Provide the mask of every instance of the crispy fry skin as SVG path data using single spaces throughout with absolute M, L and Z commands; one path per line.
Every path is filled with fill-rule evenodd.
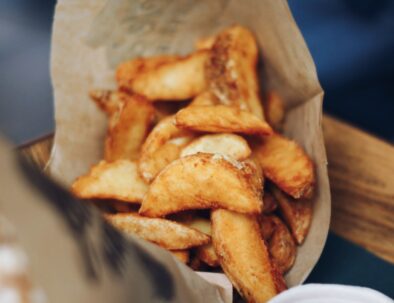
M 128 90 L 144 96 L 153 101 L 163 100 L 164 101 L 177 101 L 189 99 L 194 97 L 205 90 L 206 84 L 204 69 L 205 64 L 208 58 L 209 50 L 200 50 L 188 56 L 180 58 L 174 61 L 164 63 L 143 72 L 134 74 L 132 78 L 125 79 L 124 73 L 117 72 L 117 78 L 120 88 Z
M 284 223 L 277 216 L 273 215 L 263 216 L 262 215 L 260 225 L 263 237 L 267 242 L 270 255 L 272 259 L 279 271 L 283 274 L 287 272 L 293 265 L 295 261 L 296 255 L 296 245 L 292 236 L 290 232 Z M 267 236 L 270 232 L 270 234 L 267 238 Z
M 266 122 L 259 119 L 249 112 L 241 110 L 237 108 L 224 105 L 214 105 L 212 106 L 193 106 L 182 109 L 175 116 L 176 125 L 181 128 L 199 131 L 219 133 L 221 132 L 226 133 L 234 133 L 253 134 L 265 136 L 272 134 L 272 129 Z
M 188 250 L 170 250 L 170 251 L 174 257 L 175 257 L 181 262 L 185 264 L 187 264 L 188 263 L 190 258 L 190 254 Z
M 312 218 L 313 208 L 312 200 L 308 199 L 296 200 L 282 192 L 276 187 L 272 186 L 271 190 L 278 203 L 280 213 L 281 213 L 283 218 L 289 227 L 292 234 L 294 238 L 299 245 L 303 243 L 308 233 L 310 226 Z
M 265 177 L 269 179 L 285 192 L 297 199 L 302 198 L 311 197 L 315 181 L 314 170 L 312 161 L 304 151 L 297 143 L 278 134 L 273 135 L 265 138 L 257 145 L 253 148 L 253 152 L 263 169 Z
M 265 111 L 266 119 L 271 126 L 272 127 L 276 130 L 278 131 L 282 129 L 285 115 L 285 110 L 283 101 L 279 95 L 276 92 L 272 91 L 267 94 L 267 97 L 265 103 Z
M 278 293 L 283 290 L 284 283 L 271 264 L 267 248 L 261 236 L 258 223 L 256 217 L 241 214 L 222 209 L 212 210 L 211 218 L 212 222 L 212 242 L 219 259 L 222 268 L 235 287 L 248 302 L 266 302 Z
M 265 191 L 263 197 L 263 205 L 264 205 L 263 209 L 263 213 L 265 214 L 269 214 L 276 210 L 278 206 L 278 204 L 276 200 L 269 191 Z
M 136 95 L 129 95 L 118 109 L 117 119 L 109 127 L 106 138 L 105 143 L 104 157 L 106 161 L 114 161 L 120 159 L 138 160 L 141 147 L 148 133 L 150 126 L 154 119 L 155 111 L 151 103 L 150 103 L 143 97 Z
M 214 134 L 210 135 L 205 135 L 198 138 L 194 140 L 185 147 L 183 149 L 180 155 L 181 157 L 198 153 L 198 152 L 209 153 L 213 153 L 222 154 L 230 157 L 236 160 L 242 160 L 247 158 L 251 153 L 251 151 L 246 140 L 238 135 L 232 134 Z
M 206 244 L 210 241 L 210 237 L 196 230 L 169 220 L 158 218 L 146 218 L 133 213 L 124 213 L 120 214 L 105 215 L 106 220 L 114 226 L 123 232 L 130 235 L 135 235 L 143 239 L 154 243 L 164 248 L 171 250 L 181 250 Z
M 259 95 L 259 91 L 257 73 L 256 69 L 258 57 L 258 48 L 253 34 L 245 28 L 240 26 L 234 26 L 226 29 L 217 35 L 216 39 L 211 49 L 210 56 L 205 69 L 206 76 L 210 89 L 220 100 L 222 104 L 236 106 L 241 109 L 249 111 L 262 120 L 264 119 L 262 104 Z
M 165 168 L 156 178 L 151 185 L 139 211 L 140 214 L 151 217 L 160 217 L 168 214 L 190 209 L 225 208 L 243 213 L 256 214 L 261 212 L 262 205 L 261 194 L 250 181 L 254 174 L 251 167 L 231 159 L 226 160 L 224 156 L 200 153 L 198 154 L 184 157 L 174 161 Z
M 98 107 L 108 115 L 110 116 L 111 115 L 118 110 L 122 103 L 130 97 L 130 95 L 126 93 L 118 91 L 104 90 L 100 89 L 90 90 L 89 95 Z
M 128 160 L 119 160 L 112 162 L 100 161 L 97 165 L 93 166 L 87 174 L 76 179 L 72 185 L 71 190 L 77 197 L 85 199 L 95 198 L 106 199 L 115 199 L 127 202 L 140 203 L 148 189 L 148 185 L 141 179 L 137 171 L 137 167 L 136 163 Z
M 140 57 L 129 60 L 119 64 L 116 70 L 116 80 L 120 88 L 130 88 L 134 80 L 139 76 L 144 74 L 153 72 L 162 65 L 174 62 L 180 59 L 180 56 L 172 55 L 160 55 L 156 56 L 144 58 Z
M 142 147 L 138 168 L 143 179 L 147 182 L 151 182 L 162 169 L 170 163 L 178 158 L 183 147 L 193 139 L 193 136 L 191 132 L 180 129 L 174 125 L 174 116 L 165 118 L 157 124 L 148 136 Z

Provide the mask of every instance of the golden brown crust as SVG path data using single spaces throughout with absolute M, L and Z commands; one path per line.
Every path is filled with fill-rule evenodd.
M 138 160 L 141 147 L 147 135 L 155 115 L 155 110 L 150 102 L 141 96 L 135 95 L 129 95 L 124 100 L 123 105 L 118 107 L 117 117 L 115 121 L 109 126 L 105 142 L 104 157 L 106 161 L 114 161 L 120 159 Z
M 279 210 L 283 218 L 289 227 L 294 238 L 299 245 L 303 243 L 308 233 L 310 226 L 312 218 L 313 208 L 313 204 L 312 200 L 308 199 L 295 200 L 289 196 L 282 192 L 277 188 L 271 185 L 270 189 L 272 193 L 278 202 Z
M 145 240 L 149 241 L 167 249 L 174 250 L 182 250 L 197 246 L 203 245 L 209 243 L 210 237 L 205 234 L 200 232 L 197 230 L 169 220 L 158 218 L 150 218 L 142 217 L 134 213 L 123 213 L 121 214 L 105 215 L 106 220 L 118 229 L 127 234 L 131 235 L 135 235 Z
M 141 179 L 137 171 L 137 166 L 135 162 L 127 160 L 119 160 L 109 163 L 104 160 L 93 166 L 89 172 L 85 175 L 81 176 L 75 180 L 71 187 L 71 191 L 78 197 L 84 199 L 115 199 L 127 202 L 140 203 L 148 189 L 148 185 Z
M 285 192 L 297 199 L 311 197 L 315 181 L 315 177 L 313 164 L 311 160 L 301 147 L 297 143 L 278 134 L 273 135 L 265 138 L 257 145 L 253 149 L 254 156 L 259 162 L 263 170 L 265 177 L 269 179 Z
M 282 288 L 281 280 L 277 273 L 271 264 L 267 248 L 261 236 L 258 223 L 256 217 L 240 214 L 222 209 L 212 210 L 211 218 L 212 222 L 212 242 L 223 270 L 232 282 L 235 287 L 248 302 L 266 302 L 277 294 Z
M 205 90 L 206 86 L 206 82 L 204 72 L 205 63 L 208 58 L 208 50 L 200 50 L 188 56 L 162 63 L 149 69 L 134 73 L 132 77 L 128 77 L 126 72 L 120 72 L 118 67 L 117 79 L 119 86 L 122 88 L 144 96 L 153 101 L 179 101 L 193 98 Z
M 193 134 L 190 132 L 179 128 L 174 125 L 174 116 L 170 116 L 160 121 L 153 129 L 142 146 L 140 159 L 138 164 L 138 168 L 141 176 L 148 183 L 154 179 L 160 171 L 170 163 L 178 158 L 183 147 L 193 139 Z M 179 139 L 171 142 L 171 139 Z
M 254 188 L 250 183 L 250 178 L 246 171 L 250 169 L 237 161 L 218 155 L 200 153 L 198 154 L 184 157 L 174 161 L 163 170 L 156 178 L 151 185 L 139 211 L 141 215 L 153 217 L 160 217 L 168 214 L 190 209 L 224 208 L 245 213 L 256 214 L 261 212 L 261 193 Z
M 266 122 L 261 120 L 249 112 L 241 110 L 239 108 L 223 105 L 214 105 L 212 106 L 193 106 L 182 109 L 176 114 L 175 119 L 176 125 L 180 128 L 199 131 L 218 133 L 237 133 L 266 136 L 272 134 L 272 129 Z
M 146 57 L 147 58 L 140 57 L 136 58 L 120 63 L 117 68 L 115 77 L 119 87 L 126 90 L 131 90 L 133 82 L 137 77 L 142 75 L 146 73 L 150 73 L 158 68 L 162 65 L 177 61 L 181 57 L 174 55 L 158 55 L 160 56 Z
M 252 33 L 246 28 L 237 25 L 228 28 L 218 34 L 212 47 L 211 48 L 210 57 L 206 65 L 205 72 L 208 83 L 211 90 L 218 98 L 222 104 L 235 106 L 241 109 L 249 111 L 262 120 L 264 119 L 262 104 L 259 95 L 258 81 L 256 68 L 258 57 L 258 51 L 256 41 Z

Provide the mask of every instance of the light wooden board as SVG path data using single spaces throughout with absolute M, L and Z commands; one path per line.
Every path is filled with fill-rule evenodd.
M 331 185 L 332 199 L 332 213 L 331 230 L 340 236 L 367 249 L 376 255 L 394 264 L 394 147 L 387 143 L 346 124 L 326 115 L 323 120 L 323 127 L 329 165 L 328 171 Z M 22 147 L 22 152 L 29 157 L 42 168 L 48 160 L 52 141 L 51 136 Z

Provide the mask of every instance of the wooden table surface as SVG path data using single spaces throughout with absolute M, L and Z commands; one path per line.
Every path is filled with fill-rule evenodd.
M 365 248 L 376 255 L 394 264 L 394 146 L 329 116 L 325 115 L 323 121 L 323 127 L 329 165 L 328 169 L 331 186 L 332 200 L 332 210 L 331 231 L 340 236 Z M 22 152 L 29 157 L 42 168 L 49 158 L 52 141 L 52 136 L 48 136 L 40 140 L 21 147 Z

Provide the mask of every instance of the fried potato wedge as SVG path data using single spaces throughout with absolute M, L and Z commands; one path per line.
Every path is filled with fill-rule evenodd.
M 272 236 L 275 230 L 276 225 L 273 219 L 272 220 L 272 216 L 263 214 L 258 219 L 260 220 L 258 220 L 260 227 L 261 234 L 263 239 L 268 243 Z
M 141 156 L 138 165 L 139 172 L 144 180 L 149 183 L 153 180 L 160 171 L 170 163 L 178 158 L 183 147 L 189 143 L 193 139 L 193 135 L 191 132 L 180 129 L 174 125 L 174 116 L 166 117 L 156 125 L 148 136 L 141 149 Z
M 146 57 L 140 57 L 136 58 L 123 62 L 119 64 L 116 70 L 116 80 L 119 87 L 124 89 L 128 89 L 132 86 L 133 82 L 137 77 L 142 75 L 146 73 L 150 73 L 154 71 L 161 66 L 165 64 L 172 63 L 180 59 L 180 56 L 172 55 L 158 55 L 160 56 Z
M 215 251 L 219 258 L 220 264 L 223 270 L 235 287 L 248 302 L 266 302 L 280 292 L 286 288 L 283 278 L 275 269 L 271 264 L 268 250 L 261 236 L 258 223 L 255 217 L 237 213 L 222 209 L 212 210 L 211 218 L 212 222 L 212 240 Z
M 212 267 L 218 267 L 220 264 L 219 259 L 216 253 L 212 244 L 213 243 L 210 243 L 205 245 L 197 247 L 196 252 L 196 256 L 203 262 L 208 265 Z
M 247 29 L 237 25 L 228 28 L 218 34 L 211 48 L 210 57 L 206 65 L 205 72 L 210 90 L 219 98 L 222 104 L 235 106 L 243 110 L 249 111 L 259 119 L 264 120 L 263 108 L 259 95 L 259 91 L 257 73 L 258 48 L 253 34 Z
M 170 251 L 174 257 L 175 257 L 181 262 L 185 264 L 187 264 L 189 262 L 190 256 L 190 252 L 187 250 L 170 250 Z
M 131 97 L 130 96 L 130 95 L 126 93 L 118 91 L 96 89 L 91 91 L 90 90 L 89 95 L 91 98 L 99 108 L 109 116 L 116 112 L 124 101 Z
M 146 218 L 133 213 L 124 213 L 120 214 L 105 215 L 106 220 L 118 229 L 127 234 L 131 235 L 135 235 L 145 240 L 149 241 L 169 250 L 182 250 L 206 244 L 210 242 L 210 237 L 203 233 L 173 221 L 159 218 Z
M 271 224 L 273 227 L 272 233 L 267 240 L 269 252 L 272 259 L 279 271 L 283 274 L 287 272 L 293 265 L 295 261 L 297 251 L 295 242 L 290 232 L 285 224 L 278 217 L 274 215 L 268 216 L 262 216 L 261 222 L 260 227 L 261 225 L 262 233 L 264 234 L 263 228 L 265 228 Z
M 129 95 L 125 100 L 123 104 L 119 107 L 116 121 L 109 125 L 107 135 L 105 140 L 104 159 L 109 162 L 121 159 L 137 160 L 139 157 L 141 147 L 146 137 L 155 116 L 155 110 L 151 103 L 141 96 L 135 95 Z
M 312 161 L 304 151 L 297 143 L 278 134 L 274 134 L 274 135 L 264 138 L 259 144 L 252 148 L 256 158 L 262 167 L 265 177 L 269 179 L 285 192 L 297 199 L 311 197 L 313 191 L 315 180 L 314 169 Z
M 206 37 L 200 38 L 195 42 L 195 46 L 196 50 L 211 49 L 216 40 L 216 36 L 210 36 Z
M 209 91 L 205 91 L 194 98 L 192 102 L 191 101 L 190 106 L 208 106 L 217 105 L 219 104 L 219 100 Z
M 212 106 L 191 106 L 183 109 L 178 112 L 175 117 L 176 126 L 180 128 L 198 131 L 218 133 L 237 133 L 266 136 L 272 134 L 272 129 L 266 122 L 261 120 L 249 112 L 238 109 L 239 108 L 223 105 L 214 105 Z
M 209 50 L 200 50 L 188 56 L 180 58 L 174 61 L 167 62 L 141 73 L 136 73 L 134 77 L 125 79 L 124 73 L 117 72 L 118 85 L 122 88 L 144 96 L 150 100 L 155 101 L 161 100 L 166 101 L 177 101 L 189 99 L 194 97 L 205 90 L 206 86 L 204 67 L 209 55 Z
M 210 220 L 203 218 L 197 217 L 193 217 L 191 218 L 186 218 L 186 220 L 182 220 L 181 223 L 189 227 L 193 228 L 210 236 L 211 236 L 211 224 Z
M 278 204 L 276 200 L 270 192 L 266 191 L 265 190 L 263 197 L 263 213 L 265 214 L 269 214 L 273 212 L 277 209 L 278 205 Z
M 205 135 L 198 138 L 194 140 L 185 147 L 182 150 L 180 155 L 181 157 L 198 153 L 199 152 L 215 154 L 215 153 L 225 155 L 230 157 L 236 160 L 241 160 L 245 159 L 250 156 L 251 150 L 246 140 L 238 135 L 232 134 L 214 134 L 210 135 Z
M 205 245 L 197 247 L 196 250 L 196 256 L 203 262 L 211 267 L 215 267 L 219 266 L 219 261 L 215 251 L 213 247 L 212 243 L 210 243 Z M 189 227 L 196 229 L 210 236 L 211 236 L 211 224 L 210 220 L 197 217 L 192 218 L 182 222 L 182 223 Z
M 295 200 L 281 191 L 272 185 L 271 189 L 272 193 L 278 202 L 279 210 L 285 222 L 287 223 L 294 238 L 299 245 L 303 243 L 308 233 L 310 226 L 312 218 L 313 209 L 313 205 L 312 200 L 308 199 Z
M 100 199 L 115 199 L 127 202 L 140 203 L 148 189 L 148 185 L 142 180 L 138 173 L 136 163 L 128 160 L 119 160 L 112 162 L 100 161 L 97 165 L 93 166 L 87 174 L 76 179 L 71 187 L 71 191 L 78 197 L 84 199 L 89 199 L 93 198 Z
M 218 155 L 200 153 L 198 154 L 184 157 L 174 161 L 165 168 L 156 178 L 151 185 L 139 211 L 140 214 L 151 217 L 161 217 L 173 213 L 185 210 L 192 209 L 225 208 L 243 213 L 256 214 L 260 213 L 262 207 L 261 194 L 250 181 L 254 177 L 255 173 L 250 166 L 234 160 Z
M 276 130 L 279 131 L 283 128 L 283 124 L 285 115 L 285 111 L 284 104 L 282 99 L 276 92 L 272 91 L 267 94 L 267 97 L 265 103 L 265 114 L 267 122 Z

